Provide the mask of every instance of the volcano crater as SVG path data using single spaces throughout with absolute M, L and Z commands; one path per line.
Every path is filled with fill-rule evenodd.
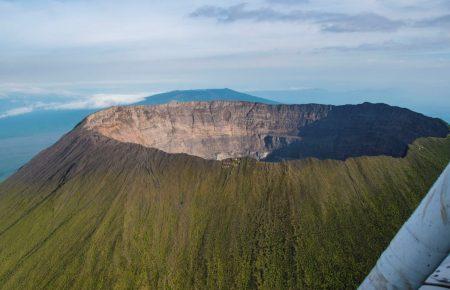
M 93 114 L 82 121 L 82 128 L 99 133 L 104 136 L 118 141 L 139 144 L 146 147 L 158 149 L 168 153 L 183 153 L 207 159 L 220 160 L 231 158 L 250 157 L 258 160 L 273 161 L 311 157 L 337 159 L 366 155 L 387 155 L 397 157 L 405 156 L 409 144 L 419 137 L 446 137 L 449 128 L 441 120 L 427 117 L 406 109 L 380 104 L 363 103 L 365 104 L 338 106 L 313 104 L 295 105 L 273 105 L 257 103 L 230 101 L 213 101 L 211 102 L 174 102 L 162 105 L 113 107 Z

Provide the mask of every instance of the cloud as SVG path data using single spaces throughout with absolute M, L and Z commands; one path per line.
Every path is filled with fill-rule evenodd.
M 449 14 L 450 0 L 244 0 L 223 1 L 198 0 L 195 7 L 187 1 L 158 1 L 136 0 L 131 2 L 116 0 L 32 0 L 0 1 L 0 115 L 11 109 L 32 105 L 39 101 L 45 102 L 47 106 L 81 108 L 97 106 L 100 101 L 87 100 L 96 93 L 127 94 L 131 92 L 160 91 L 198 87 L 221 87 L 269 89 L 304 86 L 315 87 L 339 87 L 352 88 L 388 86 L 412 87 L 448 96 L 450 85 L 446 78 L 450 73 L 449 48 L 438 42 L 450 37 L 445 15 Z M 19 85 L 43 86 L 44 90 L 39 88 L 23 88 Z M 1 88 L 4 83 L 14 84 L 15 88 Z M 69 90 L 68 95 L 62 96 L 60 90 Z
M 214 19 L 218 22 L 227 23 L 244 20 L 260 22 L 311 22 L 319 25 L 322 31 L 333 32 L 359 32 L 394 31 L 401 27 L 404 23 L 398 20 L 392 20 L 384 16 L 373 13 L 367 13 L 351 14 L 309 11 L 297 10 L 286 12 L 275 10 L 271 8 L 265 8 L 249 9 L 245 3 L 239 4 L 227 7 L 211 6 L 203 6 L 192 12 L 190 16 L 194 18 L 201 17 Z
M 144 100 L 150 94 L 144 93 L 137 94 L 95 94 L 89 97 L 74 101 L 61 104 L 54 104 L 49 106 L 48 109 L 93 109 L 102 108 L 119 105 L 125 105 L 135 103 Z
M 235 22 L 243 20 L 262 22 L 284 21 L 291 22 L 297 22 L 309 20 L 324 20 L 329 17 L 335 17 L 341 14 L 329 13 L 324 13 L 306 12 L 299 10 L 284 12 L 278 11 L 268 7 L 253 9 L 248 9 L 246 3 L 242 3 L 227 7 L 223 7 L 208 5 L 200 7 L 191 13 L 190 16 L 194 18 L 201 17 L 214 19 L 218 22 Z
M 49 102 L 47 103 L 38 101 L 28 105 L 7 110 L 0 114 L 0 119 L 24 114 L 39 110 L 64 110 L 87 109 L 99 109 L 119 105 L 126 105 L 135 103 L 143 100 L 151 94 L 145 93 L 137 93 L 135 94 L 96 94 L 86 97 L 79 97 L 75 99 L 71 98 L 63 102 Z
M 267 0 L 268 3 L 274 4 L 289 5 L 293 5 L 304 4 L 309 2 L 309 0 Z
M 449 14 L 441 16 L 427 19 L 426 19 L 419 21 L 418 21 L 414 24 L 419 27 L 450 27 L 450 14 Z
M 74 96 L 74 93 L 67 90 L 61 89 L 60 88 L 56 89 L 47 88 L 39 86 L 35 86 L 26 84 L 14 83 L 0 83 L 0 97 L 6 97 L 10 95 L 20 94 L 21 95 L 36 96 L 47 95 L 70 96 Z
M 414 52 L 426 50 L 427 51 L 438 51 L 450 47 L 450 39 L 427 39 L 424 38 L 420 39 L 414 39 L 408 42 L 391 41 L 393 40 L 377 43 L 363 43 L 356 46 L 332 46 L 326 47 L 316 50 L 316 52 L 332 51 L 345 52 L 407 52 Z
M 32 107 L 20 107 L 18 108 L 12 109 L 0 114 L 0 119 L 10 117 L 24 114 L 32 112 L 35 109 Z
M 330 32 L 364 32 L 387 31 L 394 31 L 404 25 L 403 21 L 392 20 L 383 16 L 372 13 L 363 13 L 365 14 L 349 15 L 341 15 L 324 20 L 318 22 L 323 24 L 322 30 Z
M 294 20 L 299 17 L 294 14 L 290 13 L 286 14 L 284 13 L 280 13 L 270 8 L 254 9 L 255 10 L 246 9 L 246 4 L 244 3 L 239 4 L 227 7 L 223 7 L 208 5 L 203 6 L 197 9 L 190 14 L 192 18 L 199 17 L 212 18 L 219 22 L 233 22 L 241 20 L 268 21 Z

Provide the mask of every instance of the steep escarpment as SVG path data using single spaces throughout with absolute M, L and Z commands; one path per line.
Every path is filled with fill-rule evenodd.
M 84 121 L 83 127 L 119 141 L 140 144 L 144 146 L 158 149 L 168 153 L 185 153 L 208 159 L 221 159 L 241 157 L 250 157 L 261 160 L 276 161 L 287 159 L 298 159 L 308 157 L 343 159 L 354 156 L 377 155 L 404 156 L 409 143 L 420 137 L 445 137 L 449 131 L 447 125 L 440 120 L 427 117 L 409 110 L 382 104 L 374 104 L 366 103 L 359 105 L 336 106 L 312 104 L 302 105 L 272 105 L 257 103 L 221 101 L 207 102 L 173 103 L 155 106 L 116 107 L 93 114 Z
M 446 137 L 449 131 L 447 124 L 439 119 L 428 117 L 406 109 L 382 104 L 363 103 L 359 105 L 346 105 L 333 107 L 326 117 L 310 124 L 299 130 L 298 139 L 286 146 L 272 152 L 266 159 L 274 159 L 316 157 L 323 159 L 327 158 L 343 160 L 349 157 L 385 155 L 399 157 L 405 156 L 408 149 L 408 145 L 418 138 L 423 137 Z
M 88 117 L 83 127 L 100 133 L 106 136 L 122 142 L 130 142 L 157 149 L 170 153 L 185 153 L 208 159 L 222 159 L 248 156 L 258 159 L 262 159 L 273 150 L 284 147 L 298 138 L 299 129 L 315 121 L 325 117 L 332 107 L 325 105 L 270 105 L 258 103 L 215 101 L 208 102 L 172 103 L 156 106 L 115 107 L 95 114 Z

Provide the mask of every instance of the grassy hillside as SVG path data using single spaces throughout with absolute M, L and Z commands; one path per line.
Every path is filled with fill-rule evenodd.
M 69 136 L 42 153 L 0 186 L 0 284 L 6 289 L 30 288 L 123 289 L 246 289 L 250 288 L 273 289 L 354 289 L 363 279 L 401 225 L 408 217 L 450 159 L 450 138 L 424 138 L 414 142 L 405 158 L 379 157 L 359 157 L 342 161 L 310 159 L 277 163 L 258 162 L 251 159 L 210 161 L 181 154 L 174 155 L 132 144 L 119 143 L 100 136 Z

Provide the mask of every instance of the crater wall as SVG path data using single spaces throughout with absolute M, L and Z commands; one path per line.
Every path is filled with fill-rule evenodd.
M 156 148 L 169 153 L 184 153 L 201 157 L 207 159 L 222 159 L 249 156 L 258 159 L 263 159 L 273 151 L 284 147 L 299 139 L 299 129 L 326 116 L 333 106 L 312 104 L 304 105 L 269 105 L 258 103 L 214 101 L 209 102 L 174 103 L 154 106 L 141 106 L 115 107 L 93 114 L 87 118 L 84 127 L 119 141 L 135 143 L 148 147 Z
M 409 144 L 419 137 L 446 137 L 449 127 L 441 120 L 424 116 L 406 109 L 380 104 L 365 103 L 358 105 L 335 106 L 314 104 L 296 105 L 272 105 L 257 103 L 226 101 L 207 102 L 172 103 L 153 106 L 136 106 L 114 107 L 98 112 L 88 117 L 83 123 L 82 127 L 119 141 L 134 143 L 172 153 L 184 153 L 208 159 L 222 160 L 227 158 L 248 157 L 260 160 L 275 161 L 308 157 L 342 159 L 355 156 L 372 155 L 386 155 L 400 157 L 405 155 Z

